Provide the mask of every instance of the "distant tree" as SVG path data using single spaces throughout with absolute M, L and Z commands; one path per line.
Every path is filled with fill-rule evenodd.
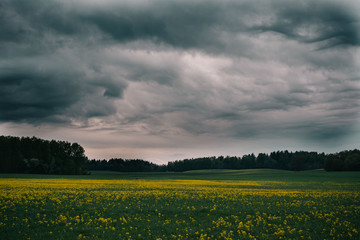
M 34 137 L 24 137 L 0 136 L 0 172 L 19 173 L 71 174 L 86 174 L 88 169 L 93 170 L 105 170 L 131 172 L 160 171 L 184 171 L 202 169 L 239 169 L 262 168 L 269 168 L 300 171 L 301 170 L 323 168 L 328 171 L 360 171 L 360 151 L 356 149 L 343 151 L 336 153 L 327 155 L 323 153 L 300 151 L 294 153 L 286 151 L 279 151 L 273 152 L 269 155 L 265 153 L 259 153 L 257 157 L 253 154 L 245 155 L 241 157 L 231 156 L 207 157 L 191 159 L 178 160 L 173 162 L 169 162 L 165 165 L 159 165 L 139 159 L 131 159 L 125 160 L 120 158 L 107 160 L 88 160 L 85 154 L 85 150 L 77 143 L 70 143 L 65 141 L 45 140 Z
M 263 153 L 259 153 L 256 159 L 256 166 L 259 168 L 276 168 L 276 164 L 277 165 L 275 160 L 271 158 L 268 154 Z
M 360 169 L 360 152 L 358 149 L 354 149 L 354 150 L 340 152 L 339 154 L 344 160 L 344 170 L 351 171 L 359 171 Z
M 111 171 L 128 172 L 140 172 L 161 171 L 167 171 L 166 166 L 162 165 L 157 165 L 153 163 L 139 159 L 129 159 L 113 158 L 108 161 L 106 160 L 97 160 L 93 159 L 88 162 L 89 168 L 89 170 L 107 170 Z
M 84 153 L 84 149 L 77 143 L 71 144 L 67 142 L 57 141 L 53 140 L 49 141 L 34 137 L 22 137 L 22 138 L 10 136 L 0 136 L 0 172 L 34 173 L 57 174 L 81 174 L 86 172 L 87 166 L 87 158 Z
M 75 174 L 85 174 L 87 171 L 87 162 L 88 160 L 86 156 L 85 157 L 85 152 L 84 148 L 77 143 L 72 143 L 71 146 L 70 158 L 72 158 L 74 164 Z
M 248 169 L 255 168 L 256 166 L 256 158 L 254 154 L 250 154 L 248 155 L 244 155 L 241 160 L 242 162 L 242 168 L 244 169 Z
M 338 153 L 326 155 L 325 162 L 324 169 L 328 171 L 359 171 L 360 169 L 360 152 L 357 148 L 353 150 L 348 150 L 342 151 Z
M 344 162 L 340 157 L 339 154 L 328 154 L 325 160 L 325 164 L 324 166 L 325 170 L 330 171 L 341 171 L 343 170 Z
M 268 157 L 265 153 L 259 153 L 256 159 L 256 167 L 259 168 L 265 168 L 265 163 Z
M 279 169 L 283 169 L 285 170 L 289 169 L 289 165 L 291 160 L 291 155 L 293 154 L 289 153 L 286 149 L 286 151 L 283 151 L 279 152 L 279 158 L 277 162 L 278 167 Z
M 348 155 L 345 160 L 345 169 L 347 169 L 349 171 L 359 171 L 360 169 L 360 153 L 355 152 Z
M 223 168 L 226 169 L 239 169 L 240 167 L 240 160 L 236 157 L 233 156 L 233 157 L 228 156 L 223 159 Z
M 296 152 L 292 155 L 291 160 L 289 165 L 289 169 L 291 170 L 298 171 L 305 170 L 306 168 L 306 154 L 303 152 Z

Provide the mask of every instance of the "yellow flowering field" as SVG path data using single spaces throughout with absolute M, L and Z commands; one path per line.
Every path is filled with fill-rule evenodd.
M 154 239 L 356 239 L 360 239 L 360 194 L 356 185 L 343 182 L 291 182 L 283 181 L 221 180 L 162 179 L 88 179 L 84 178 L 72 179 L 66 177 L 57 179 L 23 178 L 4 178 L 0 177 L 0 239 Z

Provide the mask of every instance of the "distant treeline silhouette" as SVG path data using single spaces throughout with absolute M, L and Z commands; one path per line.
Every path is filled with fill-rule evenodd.
M 333 154 L 328 154 L 325 160 L 325 164 L 324 166 L 325 170 L 330 171 L 360 171 L 360 152 L 357 148 L 353 150 L 348 150 Z
M 83 174 L 87 173 L 87 164 L 88 160 L 84 153 L 84 149 L 77 143 L 70 143 L 65 141 L 45 140 L 34 137 L 30 138 L 26 137 L 0 136 L 0 172 L 5 173 L 30 173 L 53 174 Z
M 24 137 L 0 136 L 0 172 L 5 173 L 33 173 L 56 174 L 86 174 L 90 170 L 106 170 L 124 172 L 152 172 L 171 171 L 180 172 L 192 170 L 209 169 L 244 169 L 263 168 L 278 169 L 298 171 L 323 168 L 328 171 L 360 171 L 360 151 L 356 149 L 330 154 L 302 151 L 291 152 L 287 151 L 275 151 L 268 154 L 264 153 L 260 153 L 256 156 L 252 154 L 245 155 L 241 157 L 232 156 L 206 157 L 180 160 L 169 162 L 165 165 L 159 165 L 140 159 L 127 159 L 115 158 L 108 160 L 89 160 L 85 155 L 84 149 L 77 143 L 70 143 L 65 141 L 45 140 L 34 137 Z
M 326 171 L 356 171 L 360 170 L 360 151 L 356 149 L 349 151 L 344 151 L 334 154 L 327 154 L 314 152 L 300 151 L 293 152 L 285 151 L 276 151 L 269 153 L 271 154 L 260 153 L 256 156 L 253 154 L 245 155 L 242 157 L 233 157 L 227 156 L 199 158 L 193 159 L 187 159 L 168 163 L 167 168 L 168 171 L 183 171 L 203 169 L 244 169 L 261 168 L 278 169 L 298 171 L 324 168 Z
M 260 153 L 256 156 L 253 154 L 245 155 L 242 157 L 231 156 L 223 157 L 224 156 L 216 157 L 211 157 L 181 160 L 168 163 L 168 171 L 184 171 L 202 169 L 243 169 L 266 168 L 274 169 L 293 170 L 297 171 L 323 168 L 326 155 L 323 153 L 300 151 L 296 152 L 283 151 L 271 152 L 270 155 L 264 153 Z
M 93 159 L 88 162 L 89 170 L 106 170 L 110 171 L 129 172 L 156 172 L 167 171 L 167 166 L 165 165 L 158 165 L 144 160 L 138 159 L 129 159 L 127 160 L 119 158 L 112 158 L 114 159 L 106 160 L 97 160 Z
M 140 172 L 163 171 L 171 171 L 180 172 L 192 170 L 209 169 L 246 169 L 261 168 L 278 169 L 298 171 L 324 168 L 327 171 L 360 171 L 360 151 L 356 149 L 349 151 L 343 151 L 339 153 L 330 154 L 302 151 L 291 152 L 287 151 L 275 151 L 269 154 L 261 153 L 256 156 L 253 154 L 245 155 L 242 157 L 231 156 L 208 157 L 187 159 L 170 162 L 166 165 L 158 165 L 142 160 L 126 160 L 122 159 L 98 160 L 91 160 L 89 163 L 89 170 L 107 170 L 127 172 Z

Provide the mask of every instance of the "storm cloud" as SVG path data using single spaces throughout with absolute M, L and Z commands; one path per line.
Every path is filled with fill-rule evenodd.
M 308 0 L 292 2 L 282 0 L 262 1 L 230 1 L 167 1 L 161 0 L 111 1 L 3 0 L 0 5 L 0 121 L 11 133 L 10 124 L 21 135 L 20 126 L 51 126 L 61 129 L 71 129 L 79 142 L 84 141 L 100 157 L 101 147 L 77 133 L 87 131 L 110 145 L 111 150 L 117 147 L 129 155 L 130 149 L 146 149 L 143 157 L 156 160 L 155 150 L 165 152 L 163 158 L 170 160 L 171 156 L 178 156 L 195 148 L 204 149 L 208 146 L 219 145 L 219 153 L 223 153 L 220 141 L 247 145 L 256 139 L 284 139 L 297 139 L 304 142 L 336 145 L 351 135 L 359 136 L 359 86 L 360 4 L 356 1 L 314 1 Z M 179 149 L 170 156 L 168 152 Z

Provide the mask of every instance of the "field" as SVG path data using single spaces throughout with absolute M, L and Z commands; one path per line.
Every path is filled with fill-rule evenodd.
M 360 239 L 360 172 L 326 172 L 321 170 L 300 172 L 294 172 L 275 170 L 214 170 L 212 171 L 194 171 L 183 173 L 127 173 L 97 172 L 87 176 L 14 175 L 10 174 L 0 174 L 0 239 L 32 239 L 36 240 L 47 239 L 206 239 Z

